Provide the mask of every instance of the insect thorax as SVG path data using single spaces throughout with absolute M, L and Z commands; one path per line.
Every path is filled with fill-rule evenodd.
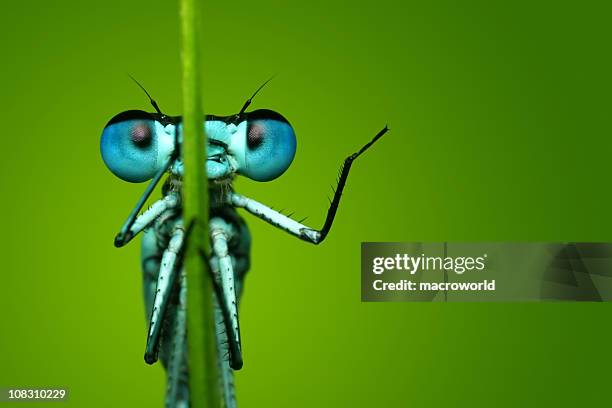
M 209 180 L 209 195 L 211 212 L 212 211 L 228 206 L 229 193 L 230 194 L 232 190 L 231 180 L 224 180 L 224 182 L 215 182 L 215 180 Z M 164 197 L 172 192 L 182 193 L 182 177 L 171 173 L 166 179 L 162 187 L 162 193 Z M 179 207 L 180 210 L 183 207 Z

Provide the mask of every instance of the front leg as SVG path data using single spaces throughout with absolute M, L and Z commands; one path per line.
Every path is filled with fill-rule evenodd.
M 188 407 L 189 395 L 188 388 L 186 358 L 186 320 L 187 284 L 184 271 L 180 271 L 179 286 L 179 302 L 176 309 L 175 324 L 172 339 L 171 350 L 168 357 L 167 374 L 167 383 L 166 406 L 175 408 L 182 407 Z
M 220 217 L 214 217 L 209 222 L 212 245 L 212 249 L 214 256 L 211 262 L 216 262 L 218 265 L 211 265 L 211 269 L 218 272 L 218 279 L 215 279 L 216 291 L 219 303 L 222 310 L 229 342 L 230 358 L 230 365 L 233 369 L 237 370 L 241 368 L 243 363 L 242 356 L 238 313 L 235 276 L 229 251 L 228 244 L 234 233 L 233 227 Z
M 174 283 L 178 274 L 177 267 L 183 250 L 185 234 L 182 224 L 180 222 L 175 225 L 167 248 L 164 252 L 161 261 L 153 303 L 153 307 L 151 313 L 145 353 L 145 360 L 148 364 L 152 364 L 157 361 L 161 330 L 163 322 L 168 306 L 171 293 L 174 287 Z
M 241 195 L 232 191 L 230 198 L 231 204 L 236 207 L 243 208 L 252 214 L 273 225 L 301 239 L 314 244 L 318 244 L 322 242 L 329 232 L 333 223 L 348 176 L 351 167 L 354 160 L 364 152 L 386 133 L 389 129 L 385 126 L 370 142 L 365 145 L 357 152 L 346 158 L 341 168 L 337 187 L 334 194 L 334 197 L 330 204 L 324 225 L 319 231 L 304 225 L 274 210 L 269 207 L 250 198 Z
M 317 244 L 323 240 L 322 235 L 322 231 L 318 231 L 296 221 L 289 217 L 282 214 L 259 202 L 235 192 L 231 192 L 231 204 L 239 208 L 243 208 L 250 213 L 278 228 L 279 228 L 299 238 L 312 243 Z
M 150 225 L 162 214 L 167 211 L 175 209 L 180 206 L 180 195 L 175 192 L 170 192 L 170 193 L 154 203 L 151 207 L 136 218 L 132 222 L 125 225 L 115 239 L 115 247 L 121 247 L 129 242 L 139 233 Z

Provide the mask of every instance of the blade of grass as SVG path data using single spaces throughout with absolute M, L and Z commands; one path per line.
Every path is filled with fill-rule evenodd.
M 206 160 L 204 126 L 204 117 L 201 98 L 200 55 L 202 43 L 199 31 L 201 27 L 200 0 L 181 0 L 182 60 L 183 122 L 183 138 L 182 151 L 184 168 L 183 193 L 183 211 L 184 225 L 191 227 L 188 243 L 185 264 L 187 276 L 187 321 L 189 361 L 189 379 L 191 408 L 220 408 L 219 389 L 216 360 L 214 322 L 212 304 L 212 284 L 207 264 L 200 258 L 200 250 L 209 253 L 208 226 L 208 182 L 205 166 Z

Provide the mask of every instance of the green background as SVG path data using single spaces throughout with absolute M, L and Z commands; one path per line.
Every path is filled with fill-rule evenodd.
M 332 233 L 321 246 L 311 246 L 245 214 L 254 235 L 252 263 L 241 308 L 245 366 L 236 376 L 241 407 L 330 406 L 448 406 L 603 405 L 611 398 L 609 382 L 612 304 L 373 304 L 360 302 L 360 241 L 612 241 L 609 180 L 612 145 L 610 138 L 610 11 L 602 2 L 516 1 L 350 2 L 314 1 L 298 3 L 262 0 L 254 2 L 216 2 L 206 5 L 205 100 L 207 113 L 234 114 L 257 85 L 274 73 L 280 74 L 257 98 L 254 106 L 279 110 L 294 124 L 298 138 L 298 152 L 292 168 L 281 178 L 266 185 L 239 179 L 237 190 L 272 206 L 290 208 L 320 227 L 327 207 L 326 197 L 342 159 L 388 123 L 393 131 L 356 163 Z M 70 407 L 163 406 L 164 374 L 161 366 L 148 367 L 142 360 L 146 331 L 141 293 L 137 242 L 121 250 L 113 248 L 112 239 L 145 186 L 122 182 L 108 173 L 99 155 L 99 135 L 108 118 L 128 108 L 149 109 L 146 98 L 127 77 L 128 71 L 146 85 L 167 113 L 181 113 L 178 7 L 176 2 L 110 1 L 5 2 L 2 7 L 2 161 L 2 271 L 0 289 L 0 386 L 68 386 L 71 390 Z

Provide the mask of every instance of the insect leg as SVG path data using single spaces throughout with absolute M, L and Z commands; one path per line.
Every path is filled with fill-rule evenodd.
M 351 167 L 354 161 L 386 133 L 389 129 L 385 126 L 375 137 L 358 151 L 346 158 L 340 170 L 340 174 L 334 196 L 330 203 L 330 207 L 327 214 L 323 227 L 319 230 L 308 227 L 274 210 L 263 204 L 234 192 L 231 193 L 231 204 L 236 207 L 243 208 L 252 214 L 277 227 L 299 238 L 312 243 L 318 244 L 324 240 L 331 229 L 349 173 Z
M 172 192 L 161 199 L 157 201 L 147 210 L 137 217 L 135 221 L 131 225 L 125 234 L 118 234 L 115 240 L 115 246 L 118 247 L 124 246 L 140 232 L 148 226 L 160 215 L 166 211 L 178 207 L 180 204 L 180 198 L 179 194 L 175 192 Z
M 163 255 L 157 282 L 157 287 L 153 303 L 153 308 L 151 314 L 150 322 L 144 359 L 148 364 L 152 364 L 157 361 L 157 357 L 159 346 L 159 339 L 165 312 L 168 305 L 170 295 L 177 273 L 176 267 L 177 259 L 182 252 L 184 240 L 184 231 L 181 224 L 177 223 L 172 233 L 168 246 Z
M 145 317 L 147 322 L 150 320 L 153 303 L 163 251 L 159 246 L 157 236 L 153 228 L 144 230 L 141 242 L 141 262 L 143 282 L 143 292 L 145 304 Z
M 141 196 L 136 205 L 132 210 L 115 238 L 115 246 L 118 247 L 125 245 L 132 237 L 129 236 L 130 230 L 138 215 L 138 214 L 153 191 L 165 173 L 175 161 L 180 153 L 178 149 L 175 149 L 167 162 L 155 175 Z M 175 138 L 177 137 L 175 133 Z
M 167 370 L 167 384 L 166 407 L 170 408 L 181 407 L 187 408 L 189 399 L 186 360 L 186 309 L 187 283 L 185 277 L 184 271 L 181 270 L 179 299 L 179 303 L 176 309 L 175 326 L 174 332 Z
M 217 356 L 217 365 L 226 408 L 235 408 L 237 404 L 236 401 L 233 372 L 229 365 L 226 361 L 230 353 L 228 336 L 223 312 L 219 302 L 219 298 L 216 293 L 213 293 L 214 318 Z M 210 259 L 211 269 L 216 290 L 220 292 L 220 276 L 218 258 L 215 256 Z
M 217 285 L 216 292 L 223 315 L 228 336 L 230 351 L 230 366 L 236 370 L 242 368 L 242 356 L 238 315 L 235 279 L 232 261 L 228 248 L 228 242 L 231 238 L 233 234 L 233 230 L 232 226 L 219 217 L 215 217 L 210 220 L 209 226 L 212 243 L 212 249 L 214 254 L 218 260 L 219 280 L 219 285 Z

